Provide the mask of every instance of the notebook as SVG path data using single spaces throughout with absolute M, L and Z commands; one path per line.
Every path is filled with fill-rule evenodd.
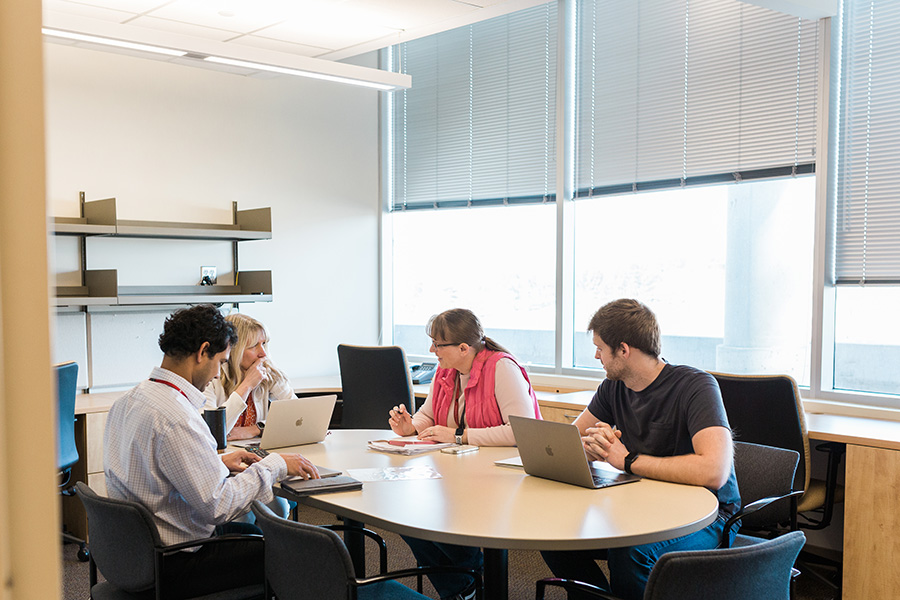
M 510 421 L 524 469 L 530 475 L 584 487 L 597 489 L 641 480 L 639 476 L 620 472 L 608 466 L 604 468 L 593 466 L 587 459 L 577 426 L 510 415 Z
M 264 450 L 315 443 L 324 440 L 327 433 L 336 401 L 336 395 L 327 395 L 274 401 L 270 405 L 262 437 L 232 442 L 233 446 L 250 446 L 257 445 Z
M 362 482 L 347 475 L 339 475 L 327 478 L 304 480 L 300 479 L 286 480 L 281 482 L 281 486 L 291 491 L 295 496 L 303 496 L 357 490 L 362 489 Z

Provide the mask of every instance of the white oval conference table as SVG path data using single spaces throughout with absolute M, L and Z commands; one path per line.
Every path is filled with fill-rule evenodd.
M 705 488 L 644 479 L 638 482 L 594 490 L 529 476 L 522 469 L 496 466 L 493 461 L 518 456 L 515 447 L 484 447 L 473 453 L 454 455 L 434 451 L 414 456 L 395 455 L 368 450 L 367 441 L 397 437 L 389 430 L 332 430 L 323 442 L 279 450 L 299 452 L 318 465 L 344 471 L 406 467 L 430 467 L 441 478 L 364 481 L 362 490 L 311 496 L 299 499 L 303 503 L 348 519 L 405 535 L 440 542 L 484 548 L 486 599 L 505 600 L 508 595 L 507 549 L 568 550 L 620 547 L 672 539 L 702 529 L 717 518 L 718 504 L 714 494 Z M 359 541 L 350 550 L 359 561 Z M 285 490 L 278 495 L 292 496 Z

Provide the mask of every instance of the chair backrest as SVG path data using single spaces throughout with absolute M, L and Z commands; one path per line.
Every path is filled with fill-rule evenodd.
M 78 366 L 74 361 L 61 364 L 53 365 L 56 377 L 56 390 L 58 402 L 58 440 L 57 444 L 58 458 L 57 465 L 60 470 L 68 469 L 78 461 L 79 457 L 76 445 L 74 432 L 76 391 Z
M 90 553 L 99 570 L 108 581 L 117 588 L 130 592 L 137 592 L 154 588 L 155 582 L 155 567 L 154 548 L 162 545 L 158 533 L 149 511 L 143 506 L 135 502 L 113 499 L 99 496 L 83 482 L 76 482 L 76 492 L 84 506 L 88 519 Z
M 724 549 L 672 552 L 662 555 L 651 571 L 645 591 L 644 600 L 695 600 L 699 598 L 718 598 L 732 600 L 789 600 L 791 570 L 796 558 L 805 542 L 805 534 L 799 530 L 785 535 L 753 545 Z
M 251 506 L 256 518 L 256 523 L 263 531 L 265 550 L 265 568 L 268 584 L 279 600 L 346 600 L 351 580 L 356 577 L 349 553 L 340 537 L 333 531 L 311 525 L 286 520 L 277 516 L 258 500 Z
M 799 455 L 796 451 L 743 442 L 735 442 L 734 466 L 743 506 L 763 498 L 786 495 L 792 491 L 796 469 L 799 461 Z M 791 517 L 791 507 L 789 498 L 775 503 L 742 518 L 742 525 L 751 528 L 764 528 L 788 521 Z
M 739 375 L 712 372 L 721 390 L 728 419 L 736 440 L 791 450 L 799 452 L 800 460 L 795 477 L 794 489 L 807 491 L 810 481 L 810 452 L 807 428 L 799 390 L 794 379 L 786 375 Z
M 414 412 L 414 399 L 411 379 L 404 350 L 397 346 L 382 346 L 374 347 L 354 346 L 341 344 L 337 346 L 342 386 L 342 410 L 341 427 L 349 429 L 386 429 L 390 408 L 400 404 L 405 404 L 410 413 Z

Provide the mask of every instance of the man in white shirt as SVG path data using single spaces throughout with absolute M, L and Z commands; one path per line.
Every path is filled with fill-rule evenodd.
M 174 312 L 166 321 L 158 343 L 165 356 L 160 367 L 154 368 L 148 380 L 142 382 L 114 403 L 107 420 L 104 443 L 105 471 L 108 496 L 139 502 L 151 512 L 163 543 L 168 545 L 229 533 L 261 533 L 255 526 L 231 521 L 247 512 L 253 500 L 272 501 L 272 485 L 288 476 L 319 477 L 314 465 L 299 454 L 271 454 L 264 459 L 244 450 L 218 455 L 215 440 L 200 412 L 206 400 L 202 390 L 216 377 L 237 338 L 233 328 L 213 305 L 200 305 Z M 232 543 L 206 545 L 197 550 L 180 552 L 166 559 L 167 581 L 178 581 L 177 588 L 166 595 L 171 598 L 189 597 L 264 582 L 262 544 Z

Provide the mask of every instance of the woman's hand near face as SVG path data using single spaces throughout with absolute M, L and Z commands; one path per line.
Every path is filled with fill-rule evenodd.
M 411 416 L 407 410 L 405 405 L 401 404 L 393 408 L 389 413 L 389 424 L 393 432 L 401 436 L 406 436 L 413 435 L 417 433 L 412 421 Z
M 255 361 L 243 374 L 243 378 L 241 382 L 235 390 L 238 393 L 246 400 L 251 392 L 257 388 L 262 382 L 268 379 L 268 370 L 265 365 L 265 359 L 262 358 Z

